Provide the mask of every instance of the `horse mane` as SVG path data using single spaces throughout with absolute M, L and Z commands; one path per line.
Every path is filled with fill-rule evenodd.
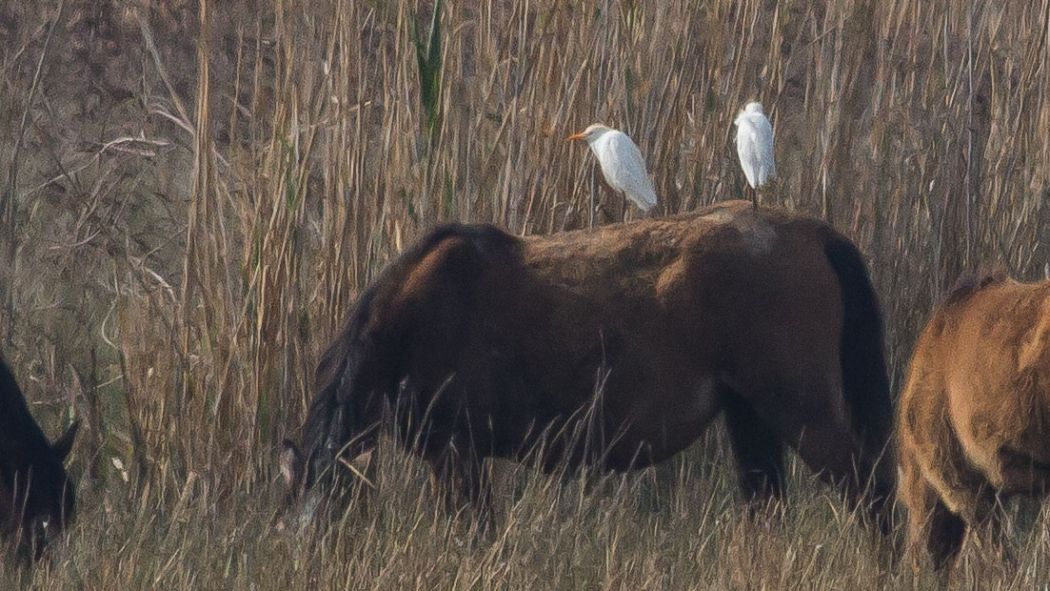
M 947 296 L 944 301 L 945 305 L 952 305 L 964 301 L 974 294 L 987 286 L 1000 283 L 1006 280 L 1007 276 L 1004 270 L 998 268 L 965 273 L 959 277 Z
M 361 354 L 357 339 L 365 329 L 377 306 L 387 302 L 389 286 L 402 287 L 406 276 L 422 261 L 448 239 L 460 239 L 472 255 L 471 260 L 483 262 L 520 252 L 521 243 L 518 238 L 490 224 L 471 224 L 449 223 L 436 227 L 414 246 L 405 251 L 388 263 L 372 282 L 359 296 L 343 328 L 320 358 L 315 375 L 316 394 L 311 403 L 301 435 L 316 438 L 327 434 L 330 418 L 339 409 L 339 395 L 347 368 L 360 361 L 355 358 Z
M 443 241 L 449 238 L 459 238 L 466 239 L 478 252 L 489 255 L 511 251 L 516 251 L 520 246 L 519 239 L 503 230 L 491 224 L 471 224 L 449 223 L 438 226 L 425 236 L 418 245 L 405 253 L 400 257 L 416 263 Z
M 490 224 L 473 224 L 448 223 L 437 227 L 431 231 L 417 244 L 401 254 L 388 264 L 360 295 L 355 303 L 344 328 L 321 357 L 314 380 L 320 391 L 325 391 L 336 381 L 340 379 L 340 364 L 351 352 L 353 338 L 361 332 L 370 317 L 377 292 L 393 281 L 397 281 L 444 241 L 453 238 L 465 239 L 474 250 L 484 258 L 516 251 L 520 248 L 520 242 L 517 238 Z

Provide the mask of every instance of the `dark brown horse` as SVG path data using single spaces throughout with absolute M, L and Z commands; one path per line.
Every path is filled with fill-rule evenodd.
M 1026 285 L 998 275 L 965 280 L 934 313 L 916 343 L 900 405 L 898 422 L 900 449 L 901 498 L 908 510 L 909 547 L 916 567 L 922 552 L 928 551 L 936 567 L 948 566 L 962 547 L 968 530 L 987 523 L 993 547 L 1001 545 L 997 505 L 1009 495 L 1045 495 L 1050 492 L 1050 318 L 1050 280 Z
M 767 209 L 754 211 L 748 202 L 728 202 L 690 214 L 546 236 L 519 238 L 487 225 L 442 226 L 388 266 L 358 300 L 346 325 L 319 362 L 316 394 L 301 432 L 304 453 L 287 441 L 280 466 L 293 491 L 312 490 L 339 465 L 372 449 L 378 424 L 393 419 L 409 448 L 430 463 L 438 480 L 476 500 L 486 493 L 481 461 L 485 457 L 523 459 L 542 447 L 538 461 L 544 468 L 585 463 L 618 471 L 662 461 L 691 444 L 721 411 L 725 414 L 743 489 L 749 498 L 779 496 L 783 490 L 782 446 L 791 445 L 811 467 L 859 497 L 870 477 L 870 502 L 877 510 L 893 495 L 894 475 L 890 460 L 883 461 L 892 424 L 880 312 L 862 257 L 850 242 L 820 221 Z
M 54 444 L 49 443 L 29 411 L 22 393 L 10 369 L 0 356 L 0 532 L 19 541 L 19 551 L 31 553 L 38 557 L 47 541 L 59 533 L 73 516 L 75 491 L 63 464 L 71 449 L 78 425 L 74 423 Z

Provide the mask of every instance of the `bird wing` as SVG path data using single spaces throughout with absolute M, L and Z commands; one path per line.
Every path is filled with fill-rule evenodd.
M 774 152 L 774 139 L 772 126 L 769 120 L 762 114 L 757 114 L 756 128 L 758 132 L 759 144 L 761 151 L 763 165 L 759 177 L 759 183 L 764 184 L 769 180 L 776 176 Z
M 636 205 L 644 211 L 649 211 L 658 203 L 654 188 L 647 172 L 643 156 L 635 143 L 625 133 L 614 131 L 607 134 L 605 145 L 606 158 L 609 162 L 609 167 L 605 166 L 604 161 L 602 168 L 607 180 L 614 188 L 620 190 Z
M 748 183 L 753 188 L 755 188 L 759 169 L 761 165 L 761 158 L 757 150 L 757 138 L 755 132 L 750 123 L 742 117 L 737 120 L 737 134 L 736 139 L 737 151 L 741 167 Z

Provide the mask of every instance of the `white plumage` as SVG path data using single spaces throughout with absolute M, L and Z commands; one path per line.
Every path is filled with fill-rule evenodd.
M 657 198 L 651 181 L 648 175 L 643 157 L 638 147 L 627 135 L 620 131 L 600 124 L 589 125 L 583 132 L 570 136 L 568 140 L 585 140 L 598 160 L 605 180 L 615 190 L 622 193 L 643 211 L 648 212 L 657 204 Z
M 757 102 L 750 102 L 738 115 L 733 124 L 737 127 L 736 144 L 741 166 L 749 184 L 753 189 L 757 189 L 776 176 L 774 157 L 774 139 L 772 125 L 763 112 L 761 104 Z

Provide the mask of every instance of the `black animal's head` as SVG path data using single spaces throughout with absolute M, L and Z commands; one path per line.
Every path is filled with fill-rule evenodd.
M 374 288 L 365 292 L 356 305 L 347 327 L 332 344 L 319 363 L 316 380 L 320 388 L 312 402 L 302 429 L 302 450 L 289 440 L 285 440 L 280 455 L 280 471 L 288 491 L 287 504 L 299 506 L 301 522 L 309 520 L 321 504 L 333 491 L 346 492 L 359 480 L 369 481 L 365 473 L 375 444 L 375 436 L 383 397 L 387 394 L 393 348 L 387 333 L 378 329 L 372 308 L 375 292 Z
M 26 452 L 22 458 L 9 458 L 0 465 L 0 485 L 5 497 L 0 507 L 6 515 L 7 529 L 16 536 L 20 544 L 18 550 L 23 553 L 31 553 L 34 558 L 38 558 L 46 545 L 59 534 L 72 519 L 75 507 L 75 488 L 64 467 L 64 463 L 70 452 L 80 423 L 75 421 L 54 443 L 49 444 L 43 439 L 43 445 L 21 447 Z
M 456 336 L 468 322 L 476 282 L 494 258 L 513 259 L 520 253 L 517 239 L 493 227 L 450 225 L 438 228 L 384 270 L 359 299 L 352 312 L 347 325 L 325 353 L 318 367 L 316 380 L 319 390 L 312 402 L 302 430 L 302 451 L 286 440 L 279 465 L 292 496 L 309 516 L 319 504 L 317 489 L 331 489 L 329 481 L 362 481 L 361 462 L 374 446 L 377 427 L 387 408 L 395 414 L 413 410 L 432 380 L 444 380 L 461 339 Z

